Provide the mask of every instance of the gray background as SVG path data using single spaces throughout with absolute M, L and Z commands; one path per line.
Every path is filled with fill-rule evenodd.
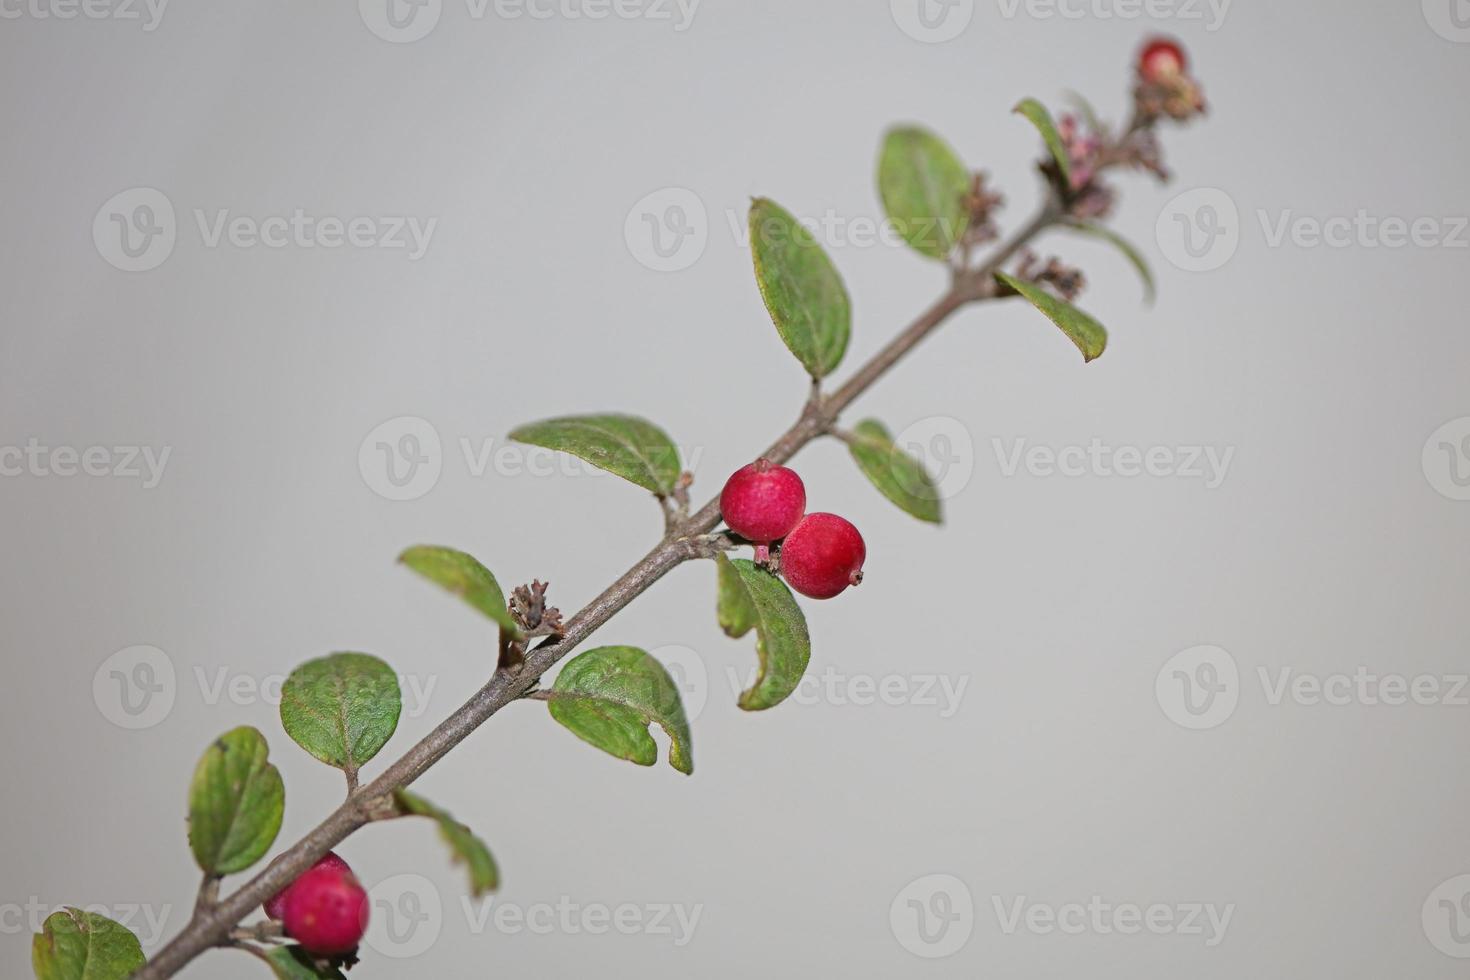
M 882 130 L 901 119 L 931 125 L 1005 191 L 1012 228 L 1037 200 L 1035 133 L 1007 111 L 1020 96 L 1085 91 L 1114 119 L 1124 110 L 1131 52 L 1153 30 L 1186 39 L 1213 107 L 1206 122 L 1165 137 L 1175 185 L 1128 177 L 1116 222 L 1155 262 L 1162 297 L 1145 309 L 1131 271 L 1102 244 L 1053 237 L 1043 247 L 1084 265 L 1092 284 L 1081 303 L 1112 327 L 1109 353 L 1090 366 L 1035 312 L 1015 303 L 966 310 L 858 405 L 898 430 L 937 416 L 973 467 L 939 532 L 905 517 L 863 482 L 835 442 L 798 457 L 814 506 L 847 514 L 868 536 L 868 582 L 836 601 L 807 604 L 819 673 L 968 684 L 952 717 L 925 703 L 856 705 L 820 692 L 756 717 L 739 712 L 726 671 L 750 668 L 753 643 L 724 639 L 713 619 L 713 569 L 685 566 L 601 631 L 599 641 L 692 649 L 705 673 L 693 778 L 621 764 L 576 741 L 534 704 L 512 705 L 419 784 L 483 834 L 504 866 L 499 903 L 702 907 L 694 937 L 475 929 L 459 908 L 463 883 L 428 826 L 372 826 L 341 849 L 368 883 L 421 874 L 446 908 L 436 941 L 414 959 L 368 955 L 354 977 L 611 976 L 1382 977 L 1463 976 L 1420 920 L 1441 883 L 1470 871 L 1465 706 L 1272 703 L 1257 673 L 1455 675 L 1466 672 L 1464 585 L 1470 509 L 1420 457 L 1431 432 L 1469 414 L 1462 247 L 1272 246 L 1258 216 L 1464 216 L 1470 46 L 1436 32 L 1418 2 L 1234 3 L 1225 18 L 1054 16 L 979 0 L 963 34 L 931 45 L 904 34 L 885 3 L 704 0 L 687 31 L 661 20 L 474 17 L 456 0 L 422 41 L 392 44 L 374 35 L 350 3 L 176 3 L 159 22 L 20 17 L 0 22 L 3 325 L 0 329 L 0 445 L 172 447 L 164 480 L 27 474 L 0 478 L 4 651 L 0 959 L 24 974 L 32 905 L 143 906 L 181 928 L 196 884 L 182 817 L 191 766 L 212 735 L 244 723 L 267 732 L 289 791 L 283 841 L 300 836 L 340 798 L 340 780 L 283 736 L 268 698 L 209 698 L 195 671 L 258 683 L 328 650 L 366 649 L 435 688 L 426 710 L 404 718 L 387 754 L 405 749 L 485 678 L 492 656 L 485 622 L 392 564 L 405 545 L 441 541 L 474 551 L 509 585 L 541 576 L 569 612 L 640 556 L 660 530 L 654 504 L 618 480 L 469 471 L 461 450 L 543 415 L 612 408 L 660 420 L 696 460 L 701 500 L 791 420 L 804 395 L 802 372 L 771 330 L 729 218 L 762 193 L 803 215 L 880 216 L 871 173 Z M 439 220 L 422 260 L 398 250 L 207 247 L 193 212 L 263 217 L 300 208 L 315 216 L 408 215 Z M 849 369 L 940 292 L 942 271 L 903 248 L 833 243 L 857 310 Z M 1226 479 L 1004 474 L 993 441 L 1062 446 L 1233 447 Z M 995 903 L 1059 907 L 1099 896 L 1108 903 L 1234 906 L 1225 937 L 1004 929 Z M 177 210 L 178 245 L 156 270 L 119 272 L 93 247 L 92 221 L 106 200 L 130 187 L 157 187 Z M 375 426 L 404 415 L 427 419 L 443 440 L 441 479 L 418 500 L 384 500 L 359 471 L 358 448 Z M 707 208 L 708 247 L 682 272 L 648 270 L 624 238 L 625 218 L 643 196 L 671 186 L 692 190 Z M 1204 643 L 1227 649 L 1240 670 L 1234 715 L 1202 732 L 1173 723 L 1154 682 L 1171 656 Z M 1222 190 L 1239 209 L 1234 257 L 1208 273 L 1177 269 L 1154 225 L 1175 193 L 1195 186 Z M 163 650 L 176 670 L 173 710 L 141 731 L 114 726 L 92 678 L 113 652 L 145 643 Z M 956 877 L 974 904 L 947 959 L 905 936 L 905 888 L 940 910 L 930 874 Z M 259 977 L 260 964 L 220 951 L 188 975 Z

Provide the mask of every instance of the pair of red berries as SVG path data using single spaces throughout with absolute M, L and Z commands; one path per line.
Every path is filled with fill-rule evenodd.
M 263 910 L 268 917 L 281 922 L 285 933 L 310 953 L 321 956 L 336 956 L 350 953 L 357 948 L 366 930 L 369 908 L 368 895 L 346 862 L 333 852 L 329 853 L 264 905 Z
M 763 458 L 736 471 L 725 484 L 720 500 L 722 515 L 732 531 L 756 545 L 758 563 L 767 560 L 771 543 L 780 542 L 780 571 L 792 588 L 809 598 L 828 599 L 861 582 L 866 553 L 863 538 L 851 522 L 831 513 L 805 514 L 806 496 L 803 481 L 794 471 Z

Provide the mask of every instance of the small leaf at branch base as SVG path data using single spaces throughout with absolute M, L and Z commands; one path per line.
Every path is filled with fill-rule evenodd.
M 998 271 L 995 276 L 998 281 L 1023 296 L 1057 325 L 1074 343 L 1082 353 L 1085 361 L 1092 361 L 1104 352 L 1107 341 L 1107 331 L 1089 315 L 1067 303 L 1041 287 Z
M 510 439 L 573 455 L 599 468 L 617 475 L 662 497 L 673 493 L 682 471 L 678 449 L 667 434 L 651 423 L 638 417 L 615 414 L 600 414 L 557 418 L 521 426 L 509 434 Z
M 603 647 L 586 652 L 569 661 L 555 679 L 547 705 L 553 718 L 582 739 L 614 756 L 648 767 L 657 761 L 657 748 L 647 726 L 657 722 L 670 739 L 669 763 L 685 775 L 693 773 L 689 726 L 677 685 L 659 662 L 641 649 L 630 647 Z
M 222 876 L 243 871 L 264 856 L 279 833 L 284 811 L 284 786 L 278 770 L 268 762 L 268 742 L 259 731 L 247 725 L 223 734 L 208 748 L 200 760 L 191 781 L 189 804 L 189 842 L 197 863 L 206 874 Z
M 394 733 L 401 711 L 401 693 L 397 676 L 384 661 L 364 653 L 337 653 L 307 662 L 291 673 L 281 689 L 280 717 L 288 735 L 318 760 L 352 773 L 373 758 Z
M 1057 164 L 1064 179 L 1070 184 L 1071 178 L 1071 161 L 1066 148 L 1049 112 L 1040 102 L 1033 98 L 1027 98 L 1020 102 L 1013 111 L 1021 114 L 1031 121 L 1039 132 Z
M 523 633 L 508 610 L 506 598 L 494 575 L 476 559 L 468 554 L 451 548 L 434 546 L 415 546 L 404 551 L 399 557 L 398 561 L 448 591 L 459 596 L 467 603 L 519 639 Z
M 455 863 L 465 863 L 469 874 L 472 896 L 478 898 L 498 887 L 499 881 L 498 868 L 487 846 L 469 830 L 467 826 L 455 820 L 452 815 L 421 797 L 406 790 L 396 790 L 393 797 L 401 814 L 428 817 L 438 823 L 441 835 L 451 849 Z
M 36 980 L 123 980 L 145 964 L 146 960 L 137 937 L 125 927 L 103 916 L 73 908 L 66 908 L 49 916 L 43 924 L 43 931 L 32 937 L 32 966 Z
M 1152 304 L 1156 297 L 1156 284 L 1150 268 L 1142 254 L 1131 242 L 1105 226 L 1088 222 L 1075 222 L 1065 225 L 1071 229 L 1103 239 L 1114 245 L 1131 263 L 1144 283 L 1146 303 Z
M 757 633 L 758 675 L 752 687 L 741 695 L 738 706 L 745 710 L 763 710 L 776 706 L 794 692 L 806 670 L 810 657 L 810 638 L 804 615 L 790 591 L 778 577 L 745 559 L 730 559 L 721 554 L 716 557 L 718 572 L 718 619 L 726 634 L 737 639 L 754 629 Z
M 955 153 L 937 136 L 918 127 L 902 127 L 890 131 L 885 138 L 879 164 L 879 189 L 887 215 L 904 238 L 917 252 L 941 261 L 948 257 L 966 229 L 968 218 L 965 198 L 970 189 L 971 176 Z
M 760 197 L 752 202 L 749 217 L 750 238 L 757 283 L 766 306 L 781 338 L 814 379 L 825 377 L 839 365 L 849 342 L 851 329 L 850 297 L 834 264 L 809 232 L 791 214 L 772 201 Z
M 872 484 L 886 497 L 906 512 L 921 520 L 937 524 L 942 523 L 942 511 L 939 490 L 918 460 L 894 444 L 887 430 L 879 421 L 869 419 L 859 423 L 853 431 L 849 447 L 852 456 Z
M 273 948 L 265 954 L 266 958 L 278 980 L 346 980 L 345 976 L 339 969 L 324 962 L 318 962 L 300 946 L 292 945 Z

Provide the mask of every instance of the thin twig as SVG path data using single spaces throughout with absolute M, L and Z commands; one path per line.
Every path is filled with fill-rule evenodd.
M 716 536 L 710 536 L 721 520 L 717 496 L 691 515 L 669 521 L 664 540 L 567 621 L 562 635 L 550 637 L 526 652 L 524 664 L 501 666 L 485 686 L 369 784 L 354 791 L 341 806 L 243 886 L 208 909 L 202 911 L 146 965 L 133 975 L 133 980 L 165 980 L 203 952 L 227 939 L 232 928 L 255 908 L 282 889 L 335 846 L 370 821 L 394 792 L 411 784 L 505 705 L 522 697 L 545 701 L 547 694 L 534 689 L 540 677 L 622 609 L 676 567 L 689 560 L 710 557 Z M 1060 219 L 1055 204 L 1051 203 L 978 267 L 956 271 L 950 290 L 866 362 L 839 388 L 824 396 L 816 385 L 798 420 L 760 455 L 779 465 L 788 461 L 806 444 L 829 431 L 844 410 L 950 316 L 969 303 L 996 297 L 993 275 L 1026 243 Z

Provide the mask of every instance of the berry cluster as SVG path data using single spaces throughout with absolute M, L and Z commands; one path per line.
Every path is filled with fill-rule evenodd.
M 778 544 L 777 567 L 793 590 L 813 599 L 828 599 L 861 582 L 866 551 L 864 540 L 854 525 L 838 515 L 827 513 L 805 514 L 806 492 L 799 474 L 763 458 L 736 471 L 726 483 L 720 498 L 722 516 L 732 531 L 755 545 L 757 563 L 771 564 L 770 545 Z
M 332 957 L 348 955 L 356 950 L 366 930 L 369 908 L 368 896 L 346 862 L 334 852 L 330 852 L 279 893 L 264 904 L 263 910 L 270 919 L 280 921 L 286 935 L 295 940 L 307 951 L 317 956 Z

